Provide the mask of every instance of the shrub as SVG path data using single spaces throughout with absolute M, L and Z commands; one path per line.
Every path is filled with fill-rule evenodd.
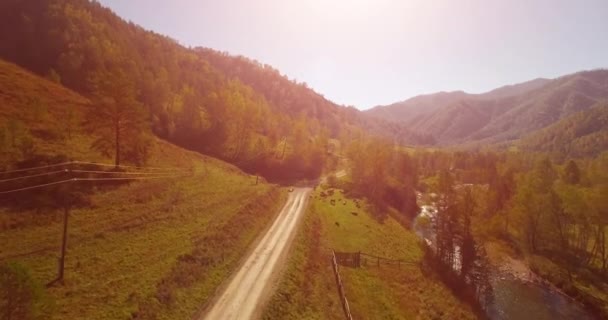
M 39 319 L 45 313 L 44 294 L 43 288 L 32 278 L 28 270 L 19 264 L 15 263 L 8 263 L 0 266 L 0 319 L 20 319 L 24 320 L 31 319 Z

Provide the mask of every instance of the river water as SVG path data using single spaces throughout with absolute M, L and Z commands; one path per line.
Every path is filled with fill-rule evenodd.
M 590 320 L 597 319 L 582 306 L 544 284 L 528 282 L 516 277 L 494 269 L 491 276 L 494 294 L 494 299 L 488 307 L 490 319 L 495 320 Z M 428 228 L 423 228 L 418 221 L 421 216 L 431 216 L 436 213 L 435 207 L 430 203 L 424 203 L 421 207 L 421 211 L 414 224 L 414 229 L 418 235 L 427 241 L 434 238 Z M 419 203 L 422 197 L 418 195 Z

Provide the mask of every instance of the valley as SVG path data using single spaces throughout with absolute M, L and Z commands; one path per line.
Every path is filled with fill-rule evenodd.
M 453 3 L 379 2 L 211 2 L 140 3 L 109 0 L 5 0 L 0 2 L 0 320 L 74 319 L 457 319 L 527 320 L 558 319 L 608 319 L 608 71 L 582 56 L 603 53 L 601 37 L 575 39 L 594 43 L 596 50 L 580 50 L 573 43 L 558 60 L 533 55 L 525 57 L 483 54 L 536 32 L 524 32 L 527 13 L 540 14 L 521 2 L 516 22 L 503 20 L 512 4 L 494 12 L 484 2 L 455 8 Z M 363 101 L 396 101 L 411 94 L 412 98 L 364 110 Z M 380 19 L 379 14 L 408 15 L 409 19 Z M 464 18 L 446 19 L 458 10 Z M 569 25 L 547 20 L 547 26 Z M 480 39 L 459 39 L 474 33 Z

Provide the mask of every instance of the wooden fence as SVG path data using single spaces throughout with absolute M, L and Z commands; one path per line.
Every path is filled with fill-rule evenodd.
M 347 320 L 353 320 L 352 315 L 349 308 L 348 301 L 345 294 L 344 289 L 341 278 L 339 273 L 339 269 L 337 260 L 336 256 L 336 252 L 332 250 L 332 264 L 335 277 L 338 289 L 341 302 L 345 316 Z
M 344 313 L 347 320 L 351 320 L 353 319 L 345 293 L 343 284 L 339 272 L 339 265 L 356 268 L 360 268 L 362 266 L 375 266 L 379 267 L 382 265 L 397 266 L 399 269 L 401 266 L 412 265 L 416 265 L 420 264 L 417 262 L 395 259 L 391 259 L 368 254 L 360 252 L 337 252 L 332 249 L 332 265 L 339 294 Z
M 400 266 L 413 265 L 418 265 L 418 262 L 416 262 L 398 259 L 393 259 L 382 257 L 360 252 L 335 252 L 334 250 L 334 255 L 338 264 L 344 266 L 356 268 L 363 266 L 375 266 L 379 267 L 384 265 L 402 267 Z

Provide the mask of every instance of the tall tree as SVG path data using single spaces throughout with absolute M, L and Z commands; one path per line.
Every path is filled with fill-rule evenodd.
M 476 248 L 474 239 L 471 230 L 471 221 L 475 208 L 476 204 L 470 188 L 466 188 L 463 196 L 462 197 L 460 208 L 460 214 L 462 218 L 462 229 L 460 237 L 460 248 L 461 268 L 460 273 L 463 278 L 467 277 L 469 273 L 474 265 L 476 257 Z
M 136 149 L 141 151 L 137 153 L 145 152 L 145 148 L 141 149 L 141 144 L 147 141 L 145 137 L 148 133 L 147 115 L 143 107 L 136 99 L 136 94 L 133 82 L 129 80 L 124 70 L 116 68 L 108 72 L 101 72 L 94 77 L 91 82 L 95 102 L 87 117 L 87 126 L 99 137 L 93 142 L 93 147 L 108 155 L 114 153 L 115 165 L 120 166 L 122 155 Z

